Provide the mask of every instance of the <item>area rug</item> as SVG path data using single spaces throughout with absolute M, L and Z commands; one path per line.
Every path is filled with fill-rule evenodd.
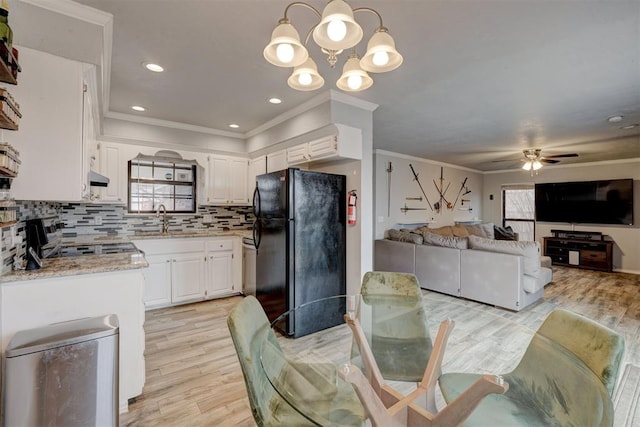
M 627 427 L 640 426 L 640 367 L 628 363 L 625 368 L 619 384 L 616 391 L 614 399 L 615 414 L 614 423 L 614 427 Z

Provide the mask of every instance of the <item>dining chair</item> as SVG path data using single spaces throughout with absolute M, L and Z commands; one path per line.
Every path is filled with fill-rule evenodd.
M 484 398 L 462 425 L 467 426 L 507 425 L 512 426 L 609 426 L 613 424 L 613 407 L 611 396 L 617 380 L 625 346 L 623 337 L 596 322 L 566 310 L 556 309 L 545 320 L 536 332 L 518 365 L 513 371 L 502 376 L 510 388 L 503 394 L 494 394 Z M 480 374 L 460 373 L 446 373 L 439 377 L 440 388 L 446 403 L 454 400 L 479 378 Z
M 382 297 L 388 304 L 371 304 L 373 310 L 371 332 L 368 343 L 380 374 L 384 380 L 398 381 L 418 383 L 425 390 L 427 410 L 436 413 L 435 394 L 436 386 L 447 338 L 453 326 L 453 321 L 445 321 L 439 347 L 434 355 L 434 346 L 430 334 L 427 314 L 422 303 L 422 293 L 416 276 L 409 273 L 371 271 L 364 275 L 360 292 L 364 304 Z M 413 304 L 417 309 L 404 312 L 399 316 L 394 314 L 397 305 Z M 358 362 L 359 348 L 356 344 L 352 346 L 352 359 L 356 365 L 363 366 Z M 430 358 L 433 362 L 429 374 L 425 375 Z
M 279 395 L 270 382 L 262 364 L 269 364 L 269 372 L 281 372 L 282 380 L 294 384 L 289 389 L 296 389 L 306 405 L 313 406 L 316 411 L 322 411 L 327 414 L 323 418 L 335 421 L 334 425 L 355 426 L 363 425 L 365 417 L 363 407 L 350 384 L 334 381 L 330 384 L 327 380 L 326 369 L 338 370 L 335 366 L 326 364 L 313 364 L 289 363 L 283 353 L 262 307 L 256 298 L 248 296 L 233 307 L 227 319 L 228 326 L 241 367 L 248 395 L 253 417 L 258 426 L 302 426 L 317 425 L 304 417 Z M 265 345 L 270 349 L 267 353 L 261 353 Z M 319 370 L 324 370 L 324 375 L 313 375 Z

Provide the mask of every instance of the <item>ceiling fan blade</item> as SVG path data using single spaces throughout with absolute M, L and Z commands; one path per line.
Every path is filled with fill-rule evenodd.
M 520 158 L 516 158 L 518 159 L 510 159 L 492 160 L 491 162 L 495 163 L 500 162 L 517 162 L 523 160 Z
M 554 158 L 564 158 L 577 157 L 580 155 L 576 153 L 567 153 L 565 154 L 550 155 L 546 155 L 543 157 L 547 159 Z
M 546 158 L 541 158 L 540 161 L 544 163 L 553 164 L 559 163 L 560 162 L 559 160 L 555 160 Z

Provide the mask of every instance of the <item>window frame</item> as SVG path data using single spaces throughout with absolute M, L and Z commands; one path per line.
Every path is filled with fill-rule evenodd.
M 535 209 L 535 188 L 534 184 L 516 184 L 512 185 L 501 185 L 502 211 L 502 226 L 505 227 L 507 226 L 507 222 L 514 222 L 531 223 L 533 231 L 533 240 L 535 240 L 536 232 Z M 532 219 L 512 218 L 506 218 L 506 206 L 507 194 L 506 194 L 508 190 L 530 190 L 534 192 L 534 207 Z

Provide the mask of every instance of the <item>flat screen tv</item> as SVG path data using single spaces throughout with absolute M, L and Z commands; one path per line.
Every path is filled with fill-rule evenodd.
M 633 179 L 618 179 L 610 180 L 535 184 L 535 221 L 548 222 L 603 224 L 616 224 L 633 225 Z

